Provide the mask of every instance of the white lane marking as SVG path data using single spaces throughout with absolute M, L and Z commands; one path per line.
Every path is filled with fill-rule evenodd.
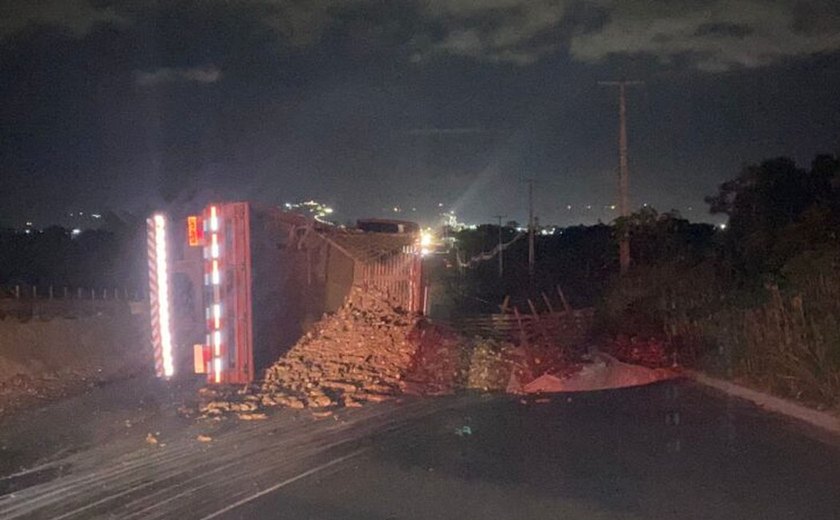
M 338 458 L 323 464 L 290 478 L 278 483 L 250 496 L 240 500 L 202 518 L 202 520 L 208 520 L 214 518 L 231 511 L 236 508 L 260 497 L 273 492 L 279 489 L 330 467 L 355 457 L 367 451 L 370 448 L 364 448 Z
M 56 462 L 50 462 L 48 463 L 42 464 L 28 469 L 24 469 L 15 473 L 0 477 L 0 481 L 10 480 L 31 474 L 36 473 L 53 468 L 56 468 L 60 470 L 60 465 Z

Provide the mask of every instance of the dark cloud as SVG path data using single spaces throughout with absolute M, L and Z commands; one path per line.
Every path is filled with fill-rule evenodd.
M 110 7 L 96 7 L 87 0 L 68 0 L 16 1 L 7 0 L 0 3 L 0 38 L 7 37 L 29 28 L 41 26 L 60 29 L 75 37 L 83 37 L 97 24 L 126 22 L 124 18 L 118 14 L 116 10 Z
M 836 24 L 818 24 L 813 13 L 829 14 L 833 9 L 824 1 L 775 0 L 771 1 L 744 0 L 728 1 L 669 0 L 665 1 L 626 0 L 620 1 L 605 0 L 596 2 L 607 11 L 609 18 L 601 30 L 578 36 L 572 40 L 570 50 L 573 57 L 586 62 L 596 62 L 612 56 L 652 55 L 665 64 L 676 58 L 687 58 L 701 70 L 722 71 L 737 67 L 752 68 L 772 64 L 784 59 L 840 51 L 840 27 Z
M 207 66 L 205 67 L 179 68 L 162 67 L 151 71 L 135 71 L 135 80 L 138 85 L 143 86 L 153 86 L 167 83 L 184 82 L 207 83 L 214 83 L 221 79 L 222 75 L 221 71 L 214 66 Z
M 443 135 L 447 136 L 468 135 L 487 133 L 489 131 L 481 127 L 455 127 L 451 128 L 416 128 L 406 131 L 407 134 L 421 136 L 430 136 Z
M 744 38 L 755 32 L 750 26 L 731 23 L 719 22 L 717 23 L 711 23 L 700 25 L 695 32 L 695 36 L 704 37 L 702 36 L 715 37 L 725 37 Z
M 784 59 L 840 50 L 840 3 L 833 0 L 414 0 L 395 5 L 375 0 L 201 0 L 149 5 L 133 0 L 115 1 L 102 8 L 87 0 L 48 0 L 41 2 L 6 2 L 0 10 L 0 36 L 8 36 L 32 26 L 59 27 L 76 36 L 83 36 L 99 24 L 129 22 L 145 9 L 191 11 L 199 15 L 205 10 L 217 9 L 259 21 L 276 36 L 278 48 L 307 48 L 319 45 L 337 32 L 360 39 L 371 49 L 379 44 L 412 50 L 404 58 L 419 62 L 450 54 L 481 61 L 527 65 L 556 53 L 569 52 L 573 58 L 585 62 L 597 62 L 613 56 L 649 55 L 666 64 L 676 58 L 686 59 L 702 70 L 726 70 L 735 67 L 759 67 Z
M 793 29 L 798 32 L 815 35 L 830 33 L 837 33 L 840 29 L 840 2 L 833 0 L 811 0 L 796 2 L 793 9 Z
M 447 54 L 494 62 L 508 62 L 520 65 L 527 65 L 561 48 L 561 41 L 557 39 L 545 39 L 541 37 L 563 25 L 570 2 L 551 0 L 488 0 L 473 2 L 465 0 L 432 0 L 423 3 L 422 14 L 432 23 L 438 24 L 442 29 L 442 36 L 425 48 L 418 49 L 418 54 L 429 56 Z

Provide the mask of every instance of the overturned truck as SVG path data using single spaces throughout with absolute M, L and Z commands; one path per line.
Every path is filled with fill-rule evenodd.
M 156 373 L 162 378 L 190 372 L 205 374 L 209 383 L 238 384 L 252 382 L 260 372 L 287 351 L 323 314 L 338 311 L 354 287 L 374 288 L 394 305 L 414 313 L 423 313 L 426 293 L 423 282 L 420 239 L 416 226 L 381 227 L 372 231 L 340 228 L 305 216 L 247 202 L 213 203 L 196 215 L 177 217 L 157 213 L 147 221 L 151 324 Z

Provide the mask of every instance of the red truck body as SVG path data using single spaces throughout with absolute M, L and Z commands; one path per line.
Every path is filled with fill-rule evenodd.
M 206 373 L 209 383 L 244 384 L 259 378 L 261 371 L 291 347 L 317 319 L 341 306 L 353 286 L 378 288 L 407 310 L 421 313 L 425 305 L 418 233 L 378 233 L 339 229 L 300 215 L 243 202 L 209 204 L 200 214 L 186 218 L 182 233 L 174 233 L 169 239 L 172 279 L 182 281 L 168 297 L 180 303 L 172 304 L 171 331 L 176 372 Z M 160 336 L 160 319 L 152 305 L 153 337 Z M 150 269 L 155 255 L 150 241 Z M 155 344 L 156 353 L 163 347 Z

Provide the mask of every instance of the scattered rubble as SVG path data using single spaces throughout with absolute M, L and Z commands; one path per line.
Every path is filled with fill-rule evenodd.
M 264 413 L 238 413 L 237 416 L 240 420 L 246 421 L 263 420 L 267 418 L 267 415 Z
M 421 322 L 412 332 L 410 338 L 416 346 L 416 353 L 404 379 L 402 388 L 405 393 L 420 395 L 445 395 L 465 386 L 469 369 L 469 343 L 451 330 Z
M 635 336 L 629 337 L 625 335 L 620 335 L 613 339 L 605 342 L 599 349 L 608 353 L 620 361 L 650 368 L 664 368 L 672 366 L 675 362 L 673 353 L 670 354 L 665 342 L 657 338 L 642 338 Z
M 475 338 L 473 342 L 467 379 L 467 388 L 485 391 L 505 391 L 514 366 L 517 353 L 515 346 L 511 343 L 498 341 L 491 339 Z
M 454 434 L 460 437 L 470 436 L 473 433 L 471 427 L 467 425 L 463 426 L 455 429 Z
M 45 372 L 38 375 L 32 375 L 20 373 L 7 377 L 0 377 L 0 419 L 21 410 L 82 393 L 106 383 L 100 372 L 94 369 L 85 371 L 79 370 L 68 370 Z M 0 359 L 0 368 L 2 368 L 3 359 Z M 0 376 L 4 375 L 0 370 Z
M 204 389 L 200 397 L 207 400 L 199 409 L 204 417 L 218 417 L 230 413 L 254 415 L 255 411 L 262 408 L 279 407 L 302 409 L 325 410 L 335 406 L 357 407 L 366 402 L 381 402 L 403 392 L 406 386 L 404 379 L 414 360 L 418 347 L 415 332 L 422 318 L 391 305 L 386 297 L 376 291 L 354 288 L 344 306 L 335 313 L 324 317 L 281 358 L 266 370 L 262 384 L 240 395 L 216 389 Z
M 259 393 L 262 405 L 286 406 L 290 408 L 325 408 L 341 404 L 361 402 L 379 402 L 401 392 L 402 380 L 414 357 L 416 346 L 409 336 L 420 321 L 418 317 L 390 305 L 384 296 L 376 292 L 354 288 L 346 304 L 334 314 L 324 318 L 284 356 L 266 370 L 264 382 Z
M 604 353 L 596 353 L 588 363 L 583 364 L 581 370 L 565 377 L 559 377 L 549 374 L 545 374 L 524 385 L 523 391 L 530 394 L 539 393 L 591 391 L 620 388 L 644 385 L 678 376 L 678 372 L 670 369 L 658 368 L 652 368 L 624 363 Z
M 283 356 L 267 369 L 262 383 L 244 388 L 205 388 L 200 392 L 204 403 L 198 409 L 203 418 L 219 419 L 232 414 L 245 421 L 264 419 L 266 408 L 310 409 L 314 418 L 329 417 L 337 407 L 351 408 L 391 399 L 400 394 L 440 395 L 466 388 L 488 392 L 531 393 L 580 390 L 587 386 L 608 387 L 618 375 L 612 373 L 625 364 L 604 363 L 602 358 L 588 359 L 584 349 L 578 342 L 564 343 L 569 338 L 551 336 L 548 332 L 523 338 L 520 346 L 507 341 L 477 337 L 470 340 L 392 305 L 386 296 L 374 290 L 354 288 L 344 306 L 332 315 L 326 315 Z M 647 349 L 643 361 L 663 363 L 658 349 Z M 662 377 L 634 373 L 633 381 Z

